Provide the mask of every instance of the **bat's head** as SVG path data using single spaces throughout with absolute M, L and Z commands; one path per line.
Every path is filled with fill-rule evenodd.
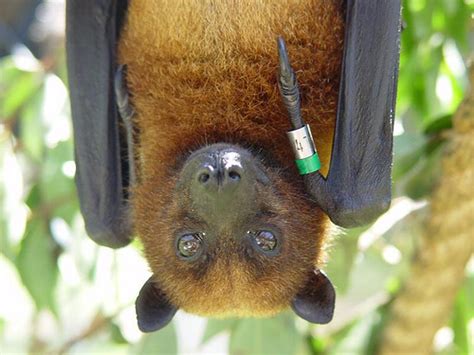
M 328 279 L 314 266 L 321 263 L 327 218 L 284 173 L 255 154 L 234 145 L 216 144 L 195 151 L 164 181 L 156 182 L 144 180 L 137 190 L 135 201 L 135 219 L 141 222 L 136 225 L 154 276 L 144 286 L 137 301 L 137 311 L 140 328 L 145 331 L 158 330 L 170 320 L 178 308 L 196 314 L 215 317 L 248 316 L 269 316 L 291 306 L 296 313 L 309 321 L 325 323 L 331 320 L 334 306 L 334 290 Z

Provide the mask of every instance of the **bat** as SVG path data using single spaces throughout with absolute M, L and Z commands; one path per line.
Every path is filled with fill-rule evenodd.
M 167 325 L 178 309 L 205 316 L 218 317 L 271 316 L 290 306 L 299 317 L 315 323 L 327 323 L 333 318 L 335 290 L 321 268 L 325 257 L 324 247 L 329 233 L 329 221 L 346 228 L 367 224 L 389 208 L 391 197 L 392 137 L 398 68 L 401 6 L 398 0 L 365 1 L 237 2 L 190 1 L 186 2 L 105 0 L 67 2 L 66 41 L 77 171 L 76 183 L 87 232 L 96 243 L 117 249 L 129 243 L 135 233 L 140 239 L 153 275 L 143 286 L 136 301 L 138 327 L 145 332 L 155 331 Z

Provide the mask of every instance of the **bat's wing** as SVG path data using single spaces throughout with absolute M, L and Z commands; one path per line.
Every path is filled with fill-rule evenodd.
M 318 172 L 304 176 L 307 189 L 335 224 L 345 227 L 351 227 L 366 224 L 381 214 L 389 208 L 391 197 L 391 178 L 393 127 L 398 70 L 400 29 L 401 25 L 400 0 L 387 0 L 369 1 L 347 0 L 347 11 L 345 44 L 336 129 L 330 168 L 326 181 Z
M 119 120 L 114 93 L 113 79 L 116 71 L 116 46 L 121 25 L 127 6 L 127 0 L 68 0 L 67 4 L 66 39 L 68 72 L 74 131 L 76 169 L 76 181 L 81 209 L 85 222 L 87 231 L 91 238 L 99 244 L 115 248 L 128 244 L 131 239 L 131 224 L 127 199 L 128 175 L 126 140 L 119 129 Z

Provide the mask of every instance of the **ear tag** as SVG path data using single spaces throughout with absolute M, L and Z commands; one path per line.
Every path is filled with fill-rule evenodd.
M 299 171 L 300 175 L 303 175 L 315 172 L 319 170 L 321 166 L 309 125 L 306 124 L 299 129 L 288 131 L 287 134 L 295 156 L 295 162 Z

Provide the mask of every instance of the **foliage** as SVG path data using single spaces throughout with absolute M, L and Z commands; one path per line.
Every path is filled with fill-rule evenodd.
M 70 114 L 64 75 L 64 52 L 54 53 L 54 64 L 38 61 L 28 54 L 13 54 L 0 60 L 0 278 L 4 283 L 0 306 L 0 344 L 2 351 L 63 352 L 152 353 L 202 352 L 228 349 L 231 354 L 273 353 L 296 354 L 374 353 L 391 297 L 405 277 L 422 226 L 425 202 L 436 180 L 443 143 L 451 125 L 451 117 L 466 88 L 465 63 L 469 52 L 468 25 L 474 9 L 474 2 L 458 0 L 412 0 L 405 2 L 403 17 L 406 24 L 402 37 L 394 164 L 395 199 L 391 209 L 371 226 L 348 231 L 334 241 L 327 270 L 338 291 L 337 313 L 333 322 L 326 326 L 311 326 L 288 313 L 266 320 L 250 319 L 206 320 L 179 313 L 173 324 L 160 332 L 143 336 L 136 330 L 133 302 L 141 285 L 147 278 L 147 268 L 135 244 L 117 252 L 100 247 L 90 241 L 85 234 L 73 183 L 74 169 Z M 457 298 L 446 337 L 438 341 L 440 353 L 474 353 L 474 348 L 467 324 L 473 324 L 474 310 L 471 299 L 474 286 L 473 266 Z

